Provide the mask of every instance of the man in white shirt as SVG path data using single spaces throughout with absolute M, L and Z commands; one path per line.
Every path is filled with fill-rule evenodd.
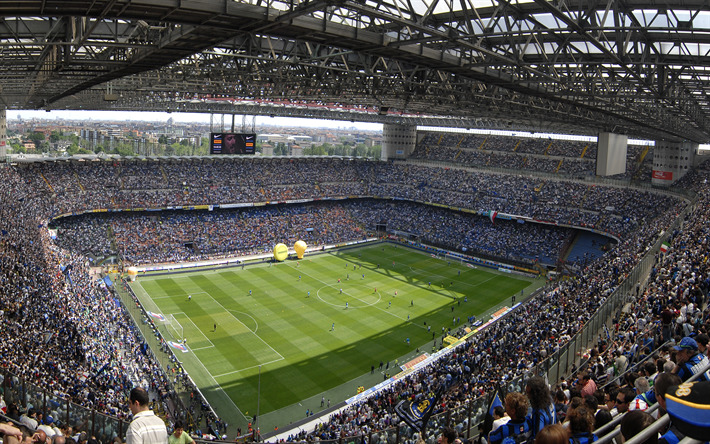
M 164 421 L 155 415 L 153 411 L 149 409 L 149 397 L 147 391 L 141 387 L 136 387 L 131 390 L 129 397 L 129 407 L 133 415 L 133 419 L 128 428 L 126 435 L 126 444 L 168 444 L 168 439 L 167 430 Z
M 37 429 L 38 423 L 36 416 L 36 412 L 34 408 L 29 408 L 26 414 L 21 415 L 19 422 L 26 426 L 31 430 L 34 431 Z
M 496 406 L 493 412 L 493 416 L 494 420 L 492 426 L 491 431 L 495 431 L 501 426 L 508 423 L 510 419 L 505 410 L 502 406 Z

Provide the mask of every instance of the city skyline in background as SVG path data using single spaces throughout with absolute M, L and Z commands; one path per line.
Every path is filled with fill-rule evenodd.
M 157 112 L 135 111 L 97 111 L 71 110 L 7 110 L 7 120 L 47 119 L 101 121 L 143 121 L 166 122 L 171 118 L 174 122 L 187 123 L 198 123 L 209 124 L 211 115 L 207 113 Z M 286 126 L 312 128 L 354 129 L 372 131 L 382 131 L 382 124 L 376 123 L 285 117 L 256 116 L 256 125 L 277 126 Z M 224 127 L 231 127 L 231 114 L 215 113 L 213 123 L 221 126 L 221 116 L 224 115 Z M 242 115 L 238 115 L 235 119 L 235 126 L 241 126 Z
M 198 123 L 209 124 L 211 115 L 207 113 L 161 112 L 139 111 L 107 111 L 99 110 L 95 111 L 77 110 L 7 110 L 7 120 L 14 120 L 19 118 L 26 119 L 54 119 L 98 121 L 138 121 L 167 122 L 171 117 L 174 122 L 187 123 Z M 351 129 L 382 132 L 383 124 L 377 123 L 286 117 L 255 116 L 257 125 L 272 126 L 289 126 L 297 128 L 323 128 L 347 130 Z M 556 139 L 589 140 L 597 141 L 594 137 L 542 134 L 525 134 L 526 137 L 551 137 Z M 231 127 L 231 114 L 214 113 L 214 125 L 221 125 L 221 115 L 225 116 L 224 124 L 226 129 Z M 523 135 L 525 132 L 515 131 L 490 130 L 491 134 L 510 135 Z M 655 145 L 654 141 L 631 139 L 628 144 Z M 703 144 L 699 146 L 699 154 L 710 152 L 710 145 Z M 453 132 L 469 133 L 477 130 L 449 129 Z M 241 114 L 235 120 L 235 126 L 241 126 Z M 482 130 L 482 132 L 489 132 L 489 130 Z

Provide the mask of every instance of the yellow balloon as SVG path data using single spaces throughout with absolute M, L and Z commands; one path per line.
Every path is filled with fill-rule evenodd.
M 288 256 L 288 248 L 285 244 L 281 243 L 275 245 L 273 252 L 273 256 L 275 260 L 280 261 L 284 261 Z
M 304 241 L 300 240 L 298 240 L 294 245 L 294 250 L 296 251 L 298 259 L 302 259 L 306 250 L 307 246 L 307 245 Z

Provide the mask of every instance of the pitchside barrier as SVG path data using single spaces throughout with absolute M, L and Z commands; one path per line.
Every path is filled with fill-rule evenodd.
M 207 268 L 205 269 L 238 267 L 264 263 L 273 260 L 273 252 L 261 254 L 229 258 L 224 258 L 195 262 L 166 264 L 147 266 L 135 266 L 139 276 L 146 272 L 151 272 L 151 276 L 169 275 L 181 273 L 193 272 L 197 268 Z M 304 252 L 310 254 L 316 254 L 334 249 L 355 247 L 379 241 L 379 238 L 367 238 L 356 241 L 352 241 L 329 245 L 308 247 Z M 289 249 L 289 255 L 296 254 L 295 250 Z

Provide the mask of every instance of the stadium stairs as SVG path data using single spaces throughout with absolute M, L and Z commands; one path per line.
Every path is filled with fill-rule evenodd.
M 594 260 L 602 255 L 601 247 L 603 246 L 602 237 L 581 230 L 576 233 L 574 238 L 570 244 L 563 257 L 564 261 L 578 263 L 579 261 Z

